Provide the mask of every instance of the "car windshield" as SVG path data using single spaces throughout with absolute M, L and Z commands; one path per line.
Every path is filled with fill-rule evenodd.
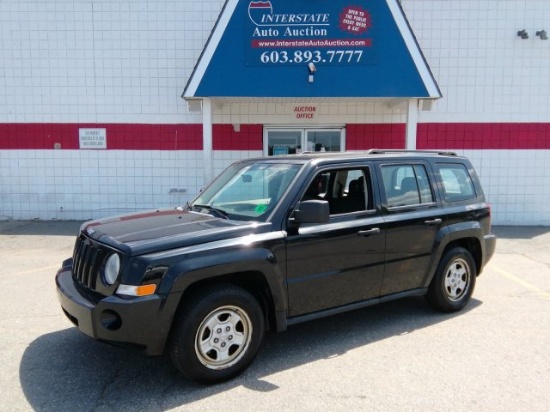
M 226 170 L 190 204 L 191 209 L 197 211 L 231 219 L 265 221 L 288 188 L 302 166 L 298 164 L 290 164 L 265 162 L 267 163 L 238 163 L 231 166 Z

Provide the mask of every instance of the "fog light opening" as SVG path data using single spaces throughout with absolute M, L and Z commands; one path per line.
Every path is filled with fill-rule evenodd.
M 111 310 L 106 310 L 101 313 L 100 320 L 103 327 L 108 330 L 114 331 L 119 329 L 122 325 L 122 321 L 119 315 L 115 312 Z

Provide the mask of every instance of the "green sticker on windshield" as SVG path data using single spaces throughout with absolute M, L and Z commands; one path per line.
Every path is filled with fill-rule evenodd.
M 255 209 L 256 212 L 259 213 L 264 213 L 267 209 L 267 204 L 258 204 Z

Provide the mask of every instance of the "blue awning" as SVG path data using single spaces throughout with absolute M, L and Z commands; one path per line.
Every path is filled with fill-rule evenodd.
M 400 5 L 397 0 L 344 1 L 340 0 L 270 0 L 266 1 L 226 0 L 217 22 L 188 82 L 182 97 L 188 99 L 208 97 L 239 98 L 416 98 L 433 99 L 441 97 L 441 93 L 417 42 Z

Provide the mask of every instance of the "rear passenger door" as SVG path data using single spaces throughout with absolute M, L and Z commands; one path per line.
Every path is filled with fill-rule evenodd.
M 377 171 L 381 188 L 384 218 L 386 225 L 386 263 L 381 295 L 386 295 L 427 286 L 429 272 L 436 247 L 438 233 L 445 223 L 446 216 L 438 202 L 437 194 L 433 188 L 434 176 L 427 162 L 412 160 L 406 163 L 389 163 L 377 162 Z
M 287 238 L 287 279 L 289 302 L 289 316 L 292 317 L 378 297 L 383 278 L 385 237 L 384 225 L 376 192 L 373 188 L 373 168 L 371 163 L 366 164 L 360 166 L 329 168 L 319 171 L 312 176 L 301 198 L 305 200 L 315 199 L 329 202 L 330 211 L 330 221 L 322 224 L 303 224 L 297 230 L 289 231 Z

